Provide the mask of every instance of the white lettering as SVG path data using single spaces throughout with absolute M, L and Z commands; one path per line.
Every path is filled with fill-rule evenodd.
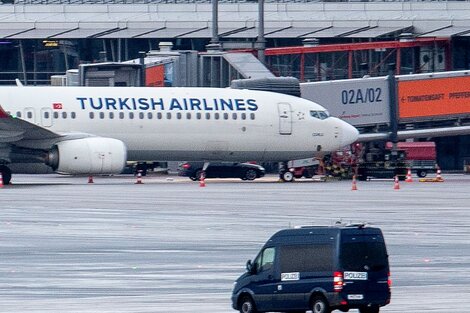
M 299 272 L 292 272 L 290 273 L 281 273 L 281 281 L 296 281 L 300 279 L 300 275 Z

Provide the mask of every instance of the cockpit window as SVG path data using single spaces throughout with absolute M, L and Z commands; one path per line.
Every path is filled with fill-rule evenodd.
M 313 111 L 313 109 L 310 113 L 312 117 L 317 118 L 323 120 L 329 117 L 329 115 L 328 111 Z

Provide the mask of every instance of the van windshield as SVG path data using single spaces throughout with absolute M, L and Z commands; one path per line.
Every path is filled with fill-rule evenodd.
M 340 257 L 343 270 L 350 271 L 377 271 L 385 269 L 388 267 L 388 257 L 384 242 L 349 242 L 347 243 L 343 243 L 341 255 Z

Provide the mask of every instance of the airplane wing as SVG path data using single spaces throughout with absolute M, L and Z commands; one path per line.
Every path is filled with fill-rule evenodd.
M 4 110 L 0 105 L 0 143 L 12 143 L 24 140 L 37 140 L 58 139 L 62 137 L 62 135 L 55 133 L 51 131 L 18 118 L 13 117 L 4 111 Z
M 402 140 L 412 138 L 428 138 L 450 136 L 466 135 L 470 134 L 470 126 L 455 126 L 451 127 L 432 128 L 424 129 L 418 129 L 404 130 L 398 131 L 398 140 Z M 389 140 L 391 133 L 389 132 L 382 132 L 380 133 L 365 133 L 359 135 L 358 142 L 367 142 L 381 140 Z

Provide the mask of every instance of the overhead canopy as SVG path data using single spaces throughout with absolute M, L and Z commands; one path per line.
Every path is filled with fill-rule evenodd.
M 461 26 L 450 26 L 445 28 L 444 28 L 433 31 L 423 34 L 420 35 L 420 37 L 445 37 L 460 36 L 464 36 L 465 34 L 470 32 L 470 26 L 465 26 L 467 27 Z
M 195 29 L 190 27 L 182 28 L 170 28 L 166 27 L 162 29 L 155 31 L 150 32 L 135 36 L 134 38 L 175 38 L 201 30 L 207 28 L 207 26 L 203 27 L 202 27 Z
M 245 28 L 244 30 L 231 34 L 225 35 L 222 37 L 231 38 L 248 38 L 253 39 L 258 37 L 258 28 L 254 27 L 250 27 L 252 28 Z M 278 32 L 282 30 L 287 29 L 291 27 L 290 25 L 279 25 L 277 26 L 265 26 L 264 31 L 264 36 Z
M 171 3 L 167 1 L 160 1 L 149 3 L 121 4 L 114 0 L 99 4 L 94 1 L 73 5 L 65 0 L 47 0 L 45 5 L 20 4 L 0 6 L 0 38 L 28 39 L 55 38 L 61 39 L 100 38 L 211 38 L 212 3 Z M 264 34 L 266 38 L 304 38 L 308 37 L 327 38 L 339 37 L 358 38 L 373 38 L 406 31 L 412 26 L 414 35 L 424 37 L 431 36 L 440 37 L 463 36 L 469 33 L 468 20 L 470 13 L 470 2 L 459 1 L 443 5 L 442 2 L 410 3 L 403 4 L 369 1 L 326 2 L 309 1 L 301 3 L 292 0 L 292 4 L 265 2 L 265 27 Z M 258 4 L 248 1 L 242 3 L 219 2 L 219 35 L 229 38 L 253 39 L 257 37 L 258 17 Z M 67 23 L 76 25 L 63 27 Z
M 345 37 L 354 33 L 369 29 L 370 28 L 367 24 L 362 26 L 351 27 L 337 26 L 333 26 L 328 28 L 313 32 L 308 35 L 310 37 L 326 38 L 333 37 Z M 306 35 L 302 36 L 303 37 Z
M 395 33 L 400 33 L 405 32 L 411 28 L 413 26 L 410 24 L 405 24 L 401 26 L 390 27 L 392 26 L 377 26 L 366 29 L 362 31 L 352 33 L 343 37 L 354 38 L 375 38 L 384 36 Z
M 34 28 L 36 29 L 31 29 L 27 31 L 14 35 L 7 37 L 10 39 L 44 39 L 60 35 L 61 34 L 69 32 L 78 28 L 62 28 L 54 29 Z
M 196 31 L 192 32 L 179 36 L 177 37 L 182 38 L 211 38 L 212 36 L 212 30 L 211 26 L 206 28 L 200 29 Z M 236 32 L 242 31 L 246 29 L 246 27 L 219 27 L 218 30 L 218 35 L 222 36 L 225 34 L 238 33 Z M 226 37 L 228 36 L 223 36 Z
M 8 38 L 11 36 L 25 32 L 30 31 L 28 30 L 34 29 L 34 23 L 14 22 L 0 22 L 0 38 Z

